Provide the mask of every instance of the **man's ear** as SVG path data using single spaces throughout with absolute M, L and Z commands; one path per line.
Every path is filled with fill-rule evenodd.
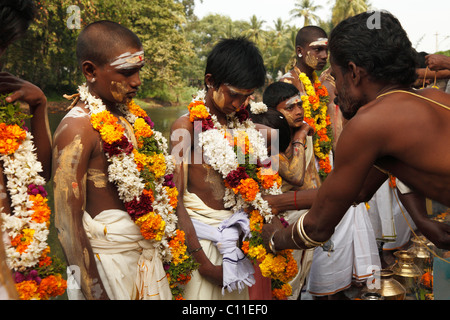
M 208 89 L 209 88 L 214 88 L 214 80 L 212 74 L 209 74 L 209 73 L 205 75 L 205 83 Z
M 83 62 L 81 67 L 83 74 L 88 82 L 93 82 L 92 80 L 96 78 L 96 72 L 97 68 L 96 64 L 91 61 L 87 60 Z
M 366 70 L 358 66 L 353 62 L 349 62 L 347 68 L 348 68 L 347 73 L 350 75 L 351 79 L 350 79 L 352 82 L 354 86 L 360 85 L 362 80 L 367 74 Z
M 296 55 L 299 59 L 300 58 L 303 56 L 303 48 L 300 46 L 296 46 Z

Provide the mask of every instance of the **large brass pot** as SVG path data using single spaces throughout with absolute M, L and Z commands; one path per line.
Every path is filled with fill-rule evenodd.
M 394 273 L 394 278 L 401 283 L 406 290 L 406 294 L 414 294 L 417 290 L 420 279 L 423 273 L 421 269 L 416 265 L 414 261 L 415 255 L 411 252 L 405 250 L 401 250 L 394 253 L 397 259 L 396 263 L 390 268 Z
M 367 287 L 362 290 L 364 292 L 378 293 L 382 296 L 384 300 L 404 300 L 406 296 L 406 290 L 401 283 L 394 278 L 394 271 L 386 269 L 379 270 L 374 273 L 375 281 L 372 285 L 370 289 Z

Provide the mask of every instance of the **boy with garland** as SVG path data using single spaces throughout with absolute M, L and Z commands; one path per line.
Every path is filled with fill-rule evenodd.
M 267 106 L 269 110 L 276 110 L 287 119 L 287 123 L 290 131 L 290 140 L 287 148 L 279 153 L 279 173 L 283 180 L 282 189 L 286 196 L 290 193 L 294 193 L 293 205 L 290 209 L 285 211 L 285 219 L 290 224 L 295 223 L 299 218 L 311 206 L 317 190 L 316 188 L 310 188 L 309 191 L 304 191 L 304 181 L 306 168 L 310 167 L 311 163 L 314 165 L 315 161 L 312 135 L 314 130 L 304 121 L 304 111 L 299 90 L 292 84 L 284 82 L 274 82 L 265 89 L 263 96 L 263 101 Z M 294 301 L 299 297 L 300 293 L 310 269 L 313 255 L 313 250 L 295 250 L 293 254 L 299 267 L 299 271 L 293 280 L 289 281 L 292 288 L 292 295 L 287 298 Z M 269 112 L 261 114 L 261 116 L 269 117 Z M 269 202 L 280 200 L 273 197 Z M 305 205 L 305 202 L 309 200 L 309 204 Z M 278 209 L 278 204 L 273 206 Z
M 262 244 L 260 235 L 262 224 L 271 220 L 272 213 L 267 201 L 262 198 L 264 194 L 280 194 L 281 178 L 263 165 L 268 161 L 266 142 L 258 129 L 265 126 L 258 127 L 248 118 L 247 108 L 251 96 L 256 89 L 264 85 L 266 72 L 260 52 L 252 43 L 244 38 L 222 40 L 214 47 L 207 60 L 205 79 L 206 92 L 202 90 L 189 106 L 189 113 L 176 120 L 172 127 L 172 153 L 178 160 L 175 175 L 179 192 L 179 199 L 177 211 L 180 226 L 186 233 L 188 250 L 200 265 L 186 288 L 186 299 L 249 299 L 248 287 L 255 286 L 254 268 L 250 260 L 259 266 L 263 276 L 272 279 L 274 298 L 284 298 L 291 293 L 287 283 L 298 270 L 291 251 L 283 251 L 276 255 L 267 253 Z M 274 271 L 275 264 L 282 268 Z
M 316 161 L 311 161 L 305 174 L 305 183 L 301 189 L 319 188 L 324 180 L 331 171 L 333 166 L 333 141 L 338 139 L 342 129 L 343 121 L 341 114 L 334 104 L 334 99 L 330 102 L 330 95 L 326 87 L 317 76 L 316 72 L 322 70 L 326 64 L 328 57 L 328 41 L 326 32 L 317 26 L 308 26 L 299 30 L 296 40 L 296 63 L 293 69 L 283 76 L 279 81 L 291 83 L 297 87 L 302 95 L 303 107 L 305 111 L 305 121 L 314 128 L 313 147 Z M 310 263 L 310 272 L 307 284 L 309 292 L 316 298 L 329 297 L 335 299 L 344 299 L 343 291 L 350 286 L 354 276 L 359 282 L 372 275 L 368 269 L 372 266 L 380 266 L 376 242 L 365 204 L 361 203 L 356 206 L 352 206 L 337 227 L 331 240 L 333 246 L 328 252 L 320 248 L 315 249 L 313 256 L 309 255 Z M 320 78 L 329 82 L 329 69 Z M 334 98 L 334 91 L 330 94 Z
M 72 268 L 71 288 L 67 291 L 70 299 L 164 299 L 181 298 L 178 283 L 189 281 L 189 271 L 193 266 L 189 257 L 185 254 L 184 233 L 176 228 L 177 218 L 175 212 L 177 192 L 172 180 L 173 161 L 167 152 L 167 143 L 160 133 L 154 130 L 152 122 L 144 110 L 135 104 L 132 100 L 141 84 L 139 73 L 144 64 L 144 55 L 141 42 L 135 34 L 125 27 L 110 21 L 99 21 L 89 25 L 80 33 L 77 43 L 77 59 L 87 82 L 80 87 L 72 108 L 59 125 L 54 136 L 53 175 L 56 218 L 55 222 L 68 263 Z
M 47 299 L 63 294 L 65 289 L 65 280 L 61 278 L 60 270 L 54 265 L 49 268 L 53 261 L 48 255 L 49 249 L 47 242 L 50 211 L 47 201 L 47 193 L 44 188 L 45 180 L 50 178 L 51 170 L 51 138 L 47 115 L 47 100 L 42 90 L 30 83 L 5 72 L 0 72 L 0 214 L 0 299 Z M 34 17 L 36 8 L 34 2 L 29 0 L 3 1 L 0 5 L 0 55 L 4 53 L 8 46 L 25 33 Z M 20 108 L 18 101 L 28 104 L 31 116 L 30 131 L 24 126 L 24 119 L 29 118 Z M 12 269 L 14 278 L 10 277 Z

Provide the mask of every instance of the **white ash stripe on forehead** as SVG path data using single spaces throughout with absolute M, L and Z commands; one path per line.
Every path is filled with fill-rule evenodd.
M 310 43 L 309 46 L 324 46 L 328 45 L 328 39 L 326 38 L 321 38 L 317 39 L 317 40 Z
M 139 51 L 132 54 L 129 52 L 124 53 L 120 55 L 116 58 L 113 61 L 110 65 L 116 68 L 116 69 L 120 69 L 131 68 L 142 65 L 144 62 L 144 51 Z
M 296 95 L 292 97 L 286 102 L 286 106 L 296 103 L 298 103 L 302 101 L 300 95 Z

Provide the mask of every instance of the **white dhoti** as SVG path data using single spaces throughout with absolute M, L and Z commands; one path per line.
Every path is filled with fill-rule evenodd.
M 381 269 L 381 264 L 374 233 L 370 223 L 367 210 L 364 203 L 362 203 L 355 207 L 351 206 L 337 226 L 331 239 L 334 245 L 334 252 L 326 252 L 320 246 L 314 250 L 314 255 L 308 282 L 308 291 L 313 295 L 331 295 L 350 287 L 352 279 L 363 280 L 372 276 L 373 271 Z
M 100 277 L 110 300 L 150 299 L 161 300 L 159 299 L 170 300 L 172 296 L 164 268 L 156 250 L 150 241 L 143 238 L 138 227 L 131 219 L 127 212 L 116 209 L 112 210 L 105 210 L 93 218 L 86 211 L 83 216 L 83 225 L 95 256 L 95 260 Z M 76 285 L 80 281 L 76 281 L 76 276 L 83 276 L 75 274 L 75 279 L 68 279 L 68 287 L 67 291 L 69 299 L 84 299 L 82 292 Z
M 298 268 L 298 272 L 294 278 L 289 282 L 292 288 L 292 295 L 288 297 L 288 300 L 297 300 L 301 292 L 301 290 L 310 271 L 311 266 L 313 258 L 314 249 L 309 249 L 307 250 L 293 250 L 293 256 L 297 263 Z M 290 225 L 295 223 L 300 217 L 309 210 L 302 210 L 296 211 L 292 210 L 285 213 L 285 219 Z
M 249 298 L 247 286 L 255 282 L 253 276 L 254 270 L 250 262 L 237 247 L 238 238 L 239 234 L 238 229 L 244 226 L 241 224 L 243 216 L 234 216 L 233 212 L 229 210 L 216 210 L 209 207 L 196 195 L 185 190 L 183 199 L 184 205 L 194 224 L 201 247 L 213 265 L 223 265 L 224 275 L 224 287 L 222 288 L 212 283 L 200 275 L 197 269 L 193 273 L 191 279 L 185 287 L 184 298 L 187 300 L 245 300 Z M 222 237 L 229 237 L 228 241 Z
M 387 250 L 392 250 L 400 248 L 410 240 L 411 231 L 408 224 L 412 226 L 413 229 L 416 229 L 414 223 L 403 205 L 398 201 L 394 194 L 395 190 L 389 186 L 389 181 L 386 181 L 377 191 L 371 200 L 368 202 L 370 207 L 369 212 L 369 216 L 375 233 L 376 239 L 384 243 L 383 248 Z

